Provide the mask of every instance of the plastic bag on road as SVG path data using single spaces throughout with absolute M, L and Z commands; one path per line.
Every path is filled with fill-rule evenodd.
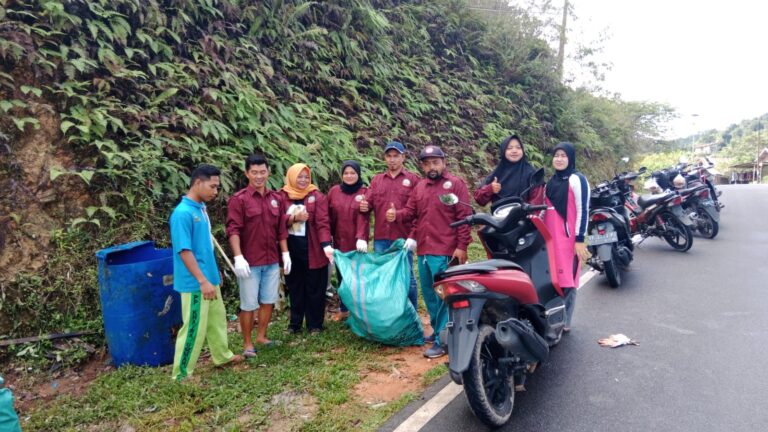
M 640 344 L 623 334 L 615 334 L 608 337 L 609 338 L 599 339 L 598 342 L 602 347 L 607 347 L 614 348 L 626 345 L 638 345 Z
M 336 251 L 334 255 L 335 262 L 342 276 L 342 283 L 337 292 L 350 312 L 347 323 L 353 332 L 361 337 L 387 345 L 398 346 L 420 345 L 424 343 L 423 328 L 419 317 L 408 298 L 411 271 L 407 251 L 403 250 L 404 241 L 400 238 L 384 253 L 361 253 L 354 251 L 343 253 Z

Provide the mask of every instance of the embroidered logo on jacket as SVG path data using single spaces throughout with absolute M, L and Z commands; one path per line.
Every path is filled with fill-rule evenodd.
M 310 196 L 307 200 L 308 203 L 314 203 L 316 200 L 315 196 Z
M 363 200 L 364 196 L 360 194 L 355 196 L 355 201 L 360 202 Z
M 273 199 L 272 199 L 270 203 L 272 207 L 278 208 L 278 204 L 277 200 Z
M 449 189 L 453 186 L 451 181 L 447 181 L 443 183 L 443 188 L 447 190 L 448 189 Z
M 407 178 L 402 181 L 402 185 L 406 187 L 410 187 L 411 185 L 411 181 Z

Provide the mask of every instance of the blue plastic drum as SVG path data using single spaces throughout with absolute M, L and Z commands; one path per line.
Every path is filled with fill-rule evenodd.
M 140 241 L 103 249 L 97 252 L 100 295 L 106 339 L 115 367 L 125 364 L 156 366 L 173 363 L 176 332 L 181 325 L 180 295 L 173 290 L 173 262 L 171 249 L 156 249 L 152 241 Z

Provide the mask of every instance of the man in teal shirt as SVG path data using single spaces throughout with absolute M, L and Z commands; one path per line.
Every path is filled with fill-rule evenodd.
M 220 170 L 210 165 L 200 165 L 191 174 L 189 191 L 174 210 L 170 218 L 171 240 L 174 256 L 174 289 L 180 293 L 181 300 L 183 324 L 177 335 L 172 379 L 180 381 L 192 374 L 203 344 L 207 340 L 214 364 L 219 365 L 236 363 L 242 361 L 242 357 L 231 352 L 228 347 L 226 320 L 226 311 L 221 297 L 220 288 L 221 279 L 214 255 L 210 220 L 207 213 L 205 203 L 211 201 L 217 196 L 220 184 Z

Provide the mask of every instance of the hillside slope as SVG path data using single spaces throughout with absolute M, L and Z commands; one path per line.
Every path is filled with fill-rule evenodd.
M 538 38 L 536 20 L 522 19 L 490 24 L 469 11 L 462 0 L 341 0 L 326 2 L 290 0 L 168 0 L 147 2 L 132 0 L 53 0 L 24 3 L 6 0 L 0 8 L 0 156 L 0 187 L 9 192 L 0 198 L 0 283 L 4 300 L 0 317 L 0 335 L 21 335 L 73 327 L 100 329 L 94 251 L 114 243 L 148 238 L 167 243 L 166 216 L 186 187 L 190 169 L 203 161 L 223 168 L 223 190 L 213 220 L 223 221 L 224 199 L 241 185 L 241 163 L 247 153 L 264 152 L 273 163 L 272 187 L 279 186 L 286 168 L 297 161 L 309 162 L 322 188 L 338 181 L 336 170 L 343 159 L 356 158 L 366 167 L 366 178 L 380 168 L 380 145 L 395 138 L 416 151 L 428 143 L 442 145 L 450 155 L 450 168 L 474 183 L 494 164 L 499 140 L 513 131 L 524 137 L 531 161 L 544 165 L 544 152 L 559 140 L 574 140 L 594 164 L 579 166 L 588 172 L 609 173 L 618 156 L 639 146 L 652 135 L 654 117 L 665 114 L 658 106 L 609 100 L 564 88 L 554 74 L 554 57 L 546 42 Z

